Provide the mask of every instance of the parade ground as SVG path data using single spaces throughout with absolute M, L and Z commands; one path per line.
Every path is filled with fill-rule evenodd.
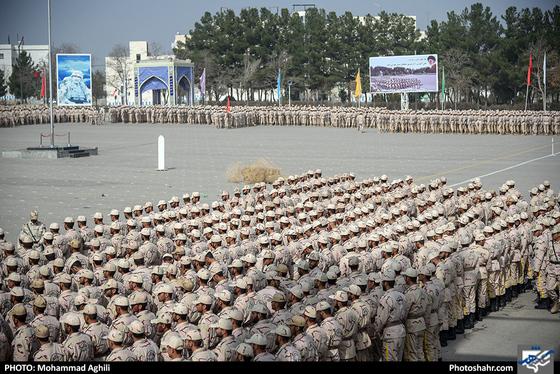
M 181 198 L 184 193 L 200 192 L 202 202 L 210 203 L 221 198 L 221 192 L 245 185 L 227 182 L 227 168 L 238 162 L 249 164 L 262 158 L 277 166 L 285 176 L 305 173 L 309 170 L 321 169 L 325 177 L 355 172 L 357 181 L 386 174 L 390 181 L 411 175 L 416 183 L 428 185 L 431 180 L 445 176 L 451 188 L 465 186 L 476 177 L 481 178 L 484 190 L 498 190 L 507 180 L 514 180 L 517 188 L 528 198 L 530 189 L 547 180 L 555 191 L 560 191 L 560 155 L 552 156 L 554 140 L 556 154 L 560 148 L 559 137 L 530 136 L 378 133 L 377 129 L 367 129 L 363 134 L 354 129 L 338 129 L 327 127 L 300 127 L 260 126 L 226 130 L 209 125 L 162 124 L 111 124 L 92 126 L 82 123 L 56 123 L 55 128 L 55 146 L 67 145 L 67 132 L 72 145 L 82 147 L 98 147 L 98 155 L 80 158 L 43 159 L 1 158 L 0 195 L 0 225 L 13 241 L 32 210 L 38 210 L 40 219 L 48 226 L 51 222 L 62 222 L 65 217 L 82 215 L 91 218 L 95 212 L 109 213 L 112 208 L 122 210 L 127 206 L 167 200 L 174 196 Z M 41 134 L 50 135 L 50 124 L 0 128 L 0 150 L 5 151 L 39 146 Z M 165 171 L 158 171 L 158 138 L 161 134 L 165 141 Z M 49 147 L 51 140 L 44 136 L 43 147 Z
M 249 164 L 262 158 L 279 168 L 285 176 L 305 173 L 309 170 L 321 169 L 325 178 L 352 172 L 358 181 L 386 174 L 390 181 L 411 175 L 415 183 L 428 185 L 431 180 L 445 176 L 450 188 L 466 187 L 474 178 L 480 178 L 485 190 L 498 190 L 507 180 L 514 180 L 516 188 L 528 199 L 530 189 L 548 180 L 556 193 L 560 192 L 560 137 L 533 136 L 381 133 L 374 129 L 367 129 L 361 134 L 354 128 L 262 126 L 225 130 L 209 125 L 167 124 L 109 124 L 94 126 L 83 123 L 56 123 L 55 128 L 55 146 L 66 146 L 69 131 L 71 145 L 82 147 L 98 147 L 98 154 L 80 158 L 0 158 L 0 227 L 6 232 L 6 240 L 15 242 L 23 224 L 28 221 L 30 211 L 37 210 L 41 221 L 48 225 L 53 222 L 62 223 L 65 217 L 85 215 L 91 227 L 94 213 L 101 212 L 107 217 L 112 208 L 121 211 L 126 207 L 180 197 L 185 193 L 200 192 L 202 202 L 211 203 L 220 199 L 223 190 L 230 192 L 249 183 L 230 183 L 227 179 L 228 167 L 238 162 Z M 545 311 L 533 309 L 535 294 L 530 292 L 522 295 L 502 311 L 493 314 L 444 348 L 443 360 L 516 360 L 518 344 L 550 346 L 560 353 L 559 317 Z M 50 135 L 50 124 L 0 128 L 0 150 L 7 151 L 39 146 L 41 135 Z M 165 170 L 158 170 L 158 138 L 161 134 L 165 140 Z M 44 137 L 42 146 L 49 147 L 51 139 Z

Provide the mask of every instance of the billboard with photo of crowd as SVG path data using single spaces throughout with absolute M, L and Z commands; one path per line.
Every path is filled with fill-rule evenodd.
M 414 92 L 438 92 L 438 78 L 437 55 L 433 54 L 431 55 L 391 56 L 383 57 L 370 57 L 370 93 L 391 93 Z
M 75 106 L 88 106 L 92 105 L 91 85 L 91 55 L 87 54 L 57 54 L 57 95 L 58 105 Z

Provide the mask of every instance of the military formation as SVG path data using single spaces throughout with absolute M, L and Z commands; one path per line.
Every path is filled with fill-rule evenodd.
M 559 112 L 478 110 L 391 110 L 379 107 L 335 107 L 302 105 L 292 106 L 235 106 L 199 105 L 190 107 L 180 106 L 175 107 L 165 106 L 115 106 L 108 109 L 110 123 L 181 123 L 207 125 L 212 125 L 219 129 L 230 129 L 257 126 L 315 126 L 340 128 L 377 129 L 381 132 L 448 134 L 459 134 L 540 135 L 551 136 L 560 134 L 560 116 Z
M 28 105 L 30 106 L 0 107 L 0 127 L 11 127 L 27 125 L 46 124 L 50 124 L 50 108 L 46 105 Z M 83 106 L 79 107 L 73 106 L 53 106 L 53 123 L 70 123 L 85 122 L 91 125 L 102 125 L 105 121 L 105 112 L 104 108 L 96 108 L 89 106 Z
M 104 123 L 142 123 L 161 124 L 166 123 L 211 125 L 218 129 L 230 129 L 257 126 L 313 126 L 343 128 L 355 128 L 361 131 L 368 128 L 391 133 L 467 134 L 474 135 L 492 134 L 499 135 L 536 135 L 551 136 L 560 135 L 560 114 L 555 111 L 473 110 L 391 110 L 380 107 L 338 107 L 305 105 L 283 106 L 256 106 L 238 105 L 229 107 L 217 105 L 177 106 L 149 105 L 140 106 L 117 105 L 106 108 L 80 107 L 54 107 L 53 112 L 53 121 L 57 123 L 74 122 L 86 122 L 92 125 L 100 125 Z M 46 106 L 25 106 L 0 110 L 0 127 L 50 123 L 50 109 Z
M 270 186 L 261 182 L 222 192 L 220 199 L 204 204 L 198 191 L 154 203 L 147 202 L 90 216 L 66 217 L 63 222 L 43 223 L 35 210 L 12 242 L 0 228 L 0 361 L 441 361 L 442 348 L 491 314 L 499 312 L 523 292 L 535 292 L 535 309 L 557 314 L 560 273 L 560 210 L 557 196 L 547 180 L 531 189 L 526 199 L 510 179 L 496 190 L 483 188 L 480 178 L 453 190 L 443 177 L 417 185 L 411 176 L 390 180 L 386 174 L 360 180 L 351 172 L 326 178 L 319 169 L 275 180 Z
M 371 84 L 372 91 L 379 91 L 383 92 L 392 91 L 409 91 L 413 90 L 418 91 L 422 87 L 422 83 L 420 79 L 416 78 L 410 78 L 388 77 L 376 77 L 371 79 Z

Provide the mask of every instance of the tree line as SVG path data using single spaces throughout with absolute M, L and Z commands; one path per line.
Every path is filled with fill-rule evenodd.
M 560 48 L 560 6 L 544 12 L 538 8 L 518 9 L 512 6 L 500 17 L 494 15 L 489 8 L 476 3 L 458 13 L 448 11 L 447 20 L 439 22 L 433 19 L 424 33 L 418 29 L 414 18 L 402 14 L 381 12 L 376 16 L 368 14 L 359 18 L 348 11 L 340 15 L 314 7 L 307 8 L 303 14 L 283 8 L 274 13 L 267 8 L 245 8 L 236 13 L 229 8 L 213 14 L 207 11 L 189 32 L 185 42 L 179 42 L 173 54 L 180 59 L 190 59 L 195 65 L 199 77 L 205 69 L 206 84 L 205 100 L 216 101 L 225 94 L 239 100 L 275 100 L 278 76 L 281 71 L 282 92 L 287 94 L 289 81 L 292 100 L 327 100 L 334 89 L 343 102 L 349 100 L 356 86 L 356 73 L 368 71 L 370 57 L 397 55 L 438 54 L 440 79 L 444 67 L 446 99 L 452 103 L 471 103 L 480 106 L 511 104 L 525 102 L 529 56 L 533 59 L 528 102 L 542 102 L 544 92 L 543 71 L 543 58 L 546 51 L 546 92 L 549 101 L 558 102 L 560 82 L 558 55 Z M 363 93 L 369 90 L 368 75 L 361 73 Z M 440 100 L 440 94 L 430 94 L 431 100 Z

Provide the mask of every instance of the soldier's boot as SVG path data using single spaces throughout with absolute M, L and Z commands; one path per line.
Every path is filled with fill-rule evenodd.
M 464 316 L 463 319 L 457 320 L 457 325 L 455 329 L 455 333 L 458 334 L 464 334 L 465 328 L 464 324 L 466 318 L 467 320 L 468 316 Z
M 473 322 L 476 323 L 478 321 L 482 321 L 484 317 L 484 309 L 482 308 L 477 308 L 475 312 L 474 317 L 475 317 Z
M 498 296 L 498 301 L 500 310 L 502 310 L 506 305 L 506 295 L 504 294 L 505 295 Z
M 512 291 L 511 287 L 510 287 L 506 289 L 506 294 L 504 295 L 506 300 L 504 301 L 508 302 L 511 302 L 512 300 Z
M 511 288 L 511 297 L 513 298 L 517 298 L 519 294 L 519 284 L 515 285 L 514 284 Z
M 446 332 L 447 331 L 443 330 L 439 332 L 440 343 L 441 347 L 445 347 L 449 344 L 447 344 Z
M 550 311 L 552 313 L 550 314 L 554 314 L 558 313 L 558 312 L 560 308 L 560 304 L 558 300 L 559 299 L 555 300 L 554 299 L 553 305 Z
M 476 314 L 478 312 L 476 311 L 470 314 L 470 316 L 471 325 L 472 325 L 474 329 L 474 327 L 478 322 L 478 318 Z M 480 317 L 481 319 L 479 320 L 482 320 L 482 317 Z
M 474 321 L 471 317 L 474 315 L 471 313 L 470 313 L 464 317 L 464 323 L 463 325 L 465 330 L 472 329 L 474 326 Z
M 537 302 L 537 303 L 534 308 L 535 309 L 540 309 L 545 310 L 543 309 L 548 309 L 548 298 L 541 298 L 539 295 Z
M 447 333 L 446 336 L 447 340 L 456 340 L 456 327 L 449 327 L 449 329 L 445 332 Z
M 495 312 L 499 310 L 498 304 L 497 300 L 498 301 L 497 297 L 495 297 L 490 299 L 490 310 L 491 312 Z

